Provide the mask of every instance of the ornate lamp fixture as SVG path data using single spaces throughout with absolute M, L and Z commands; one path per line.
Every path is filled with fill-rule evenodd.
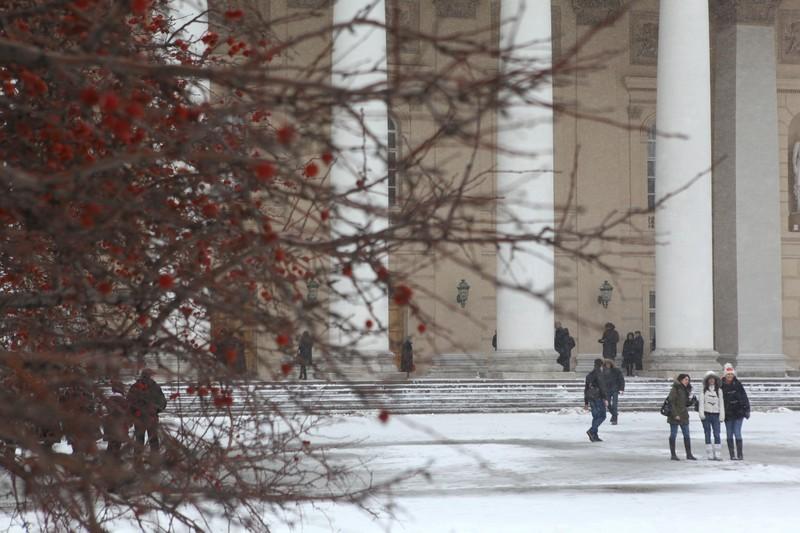
M 320 285 L 316 280 L 312 278 L 306 282 L 307 292 L 307 302 L 313 303 L 318 301 L 318 292 Z

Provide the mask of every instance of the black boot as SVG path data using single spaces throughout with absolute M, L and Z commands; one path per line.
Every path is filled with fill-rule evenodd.
M 696 460 L 696 458 L 692 455 L 691 450 L 691 443 L 690 438 L 686 437 L 684 437 L 684 444 L 686 455 L 686 459 L 689 460 Z
M 743 460 L 743 441 L 740 439 L 736 439 L 736 443 L 737 455 L 738 460 Z
M 737 460 L 735 453 L 734 447 L 734 443 L 733 439 L 727 439 L 727 444 L 731 460 Z
M 671 460 L 678 461 L 680 460 L 676 454 L 676 440 L 671 438 L 669 440 L 669 445 L 671 456 Z

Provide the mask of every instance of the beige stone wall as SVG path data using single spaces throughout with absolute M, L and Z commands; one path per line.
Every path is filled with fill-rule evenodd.
M 598 340 L 603 322 L 614 322 L 623 337 L 627 331 L 642 330 L 649 352 L 649 296 L 654 287 L 654 254 L 656 238 L 650 213 L 637 214 L 608 234 L 613 240 L 588 242 L 570 236 L 570 232 L 590 232 L 611 214 L 647 209 L 647 129 L 655 123 L 656 96 L 655 35 L 658 1 L 639 1 L 613 25 L 598 31 L 575 59 L 598 68 L 557 76 L 556 101 L 569 107 L 570 112 L 556 115 L 556 203 L 563 208 L 564 248 L 556 251 L 556 318 L 569 328 L 577 341 L 577 354 L 599 354 Z M 437 325 L 437 334 L 417 335 L 418 318 L 405 316 L 399 321 L 413 337 L 423 366 L 427 356 L 437 353 L 489 350 L 495 323 L 495 303 L 492 282 L 496 261 L 494 249 L 452 250 L 437 254 L 409 247 L 398 250 L 390 258 L 391 270 L 404 272 L 422 287 L 417 297 L 423 322 Z M 800 0 L 783 0 L 776 25 L 781 159 L 781 213 L 786 222 L 783 233 L 784 348 L 790 368 L 800 368 L 800 233 L 789 231 L 790 174 L 790 143 L 800 139 L 800 118 L 791 132 L 792 121 L 800 114 Z M 402 23 L 421 31 L 473 30 L 496 18 L 497 1 L 478 0 L 475 17 L 438 17 L 434 3 L 417 0 L 396 0 Z M 554 48 L 563 58 L 592 28 L 579 22 L 570 0 L 553 1 Z M 430 46 L 406 42 L 389 57 L 393 73 L 444 69 L 444 60 Z M 392 108 L 401 134 L 401 151 L 411 149 L 435 127 L 424 106 Z M 463 147 L 442 143 L 429 152 L 423 163 L 438 170 L 440 179 L 455 179 L 462 170 Z M 606 310 L 597 303 L 598 288 L 606 278 L 614 287 L 613 300 Z M 463 310 L 455 304 L 456 286 L 463 277 L 471 286 L 468 304 Z M 574 251 L 599 257 L 610 270 L 574 258 Z M 493 154 L 480 153 L 477 159 L 478 170 L 492 167 Z M 286 14 L 285 0 L 272 2 L 272 17 Z M 483 278 L 462 265 L 471 259 L 486 273 Z M 319 50 L 301 50 L 289 61 L 299 61 Z M 493 179 L 486 179 L 479 191 L 490 194 L 494 188 Z M 405 192 L 401 180 L 398 188 L 401 200 Z M 300 28 L 285 28 L 285 36 Z M 490 219 L 491 211 L 481 214 Z

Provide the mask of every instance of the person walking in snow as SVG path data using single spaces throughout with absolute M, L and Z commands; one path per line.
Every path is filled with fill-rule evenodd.
M 731 460 L 743 460 L 743 441 L 741 431 L 744 419 L 750 419 L 750 403 L 746 392 L 742 384 L 738 379 L 734 367 L 728 362 L 724 367 L 722 383 L 724 418 L 726 430 L 727 443 Z M 736 452 L 734 455 L 734 439 L 735 438 Z
M 699 399 L 699 415 L 703 425 L 706 449 L 706 457 L 710 460 L 721 460 L 720 421 L 725 419 L 725 413 L 723 397 L 718 376 L 713 371 L 709 371 L 705 376 Z M 711 440 L 712 432 L 714 440 L 713 445 Z
M 608 408 L 611 415 L 611 425 L 617 425 L 618 421 L 618 401 L 619 395 L 623 393 L 625 388 L 625 379 L 620 369 L 615 366 L 614 360 L 610 359 L 604 359 L 604 368 L 602 374 L 605 384 L 608 402 Z
M 594 369 L 588 373 L 585 379 L 584 400 L 586 410 L 591 409 L 592 421 L 590 429 L 586 432 L 591 442 L 601 442 L 598 432 L 599 427 L 606 418 L 606 409 L 608 405 L 606 386 L 603 377 L 603 359 L 595 359 L 594 364 Z
M 159 415 L 166 407 L 166 399 L 161 388 L 152 378 L 155 373 L 152 369 L 146 368 L 141 371 L 139 379 L 131 386 L 127 394 L 127 401 L 132 417 L 134 428 L 134 437 L 137 444 L 136 451 L 141 451 L 144 445 L 146 432 L 150 449 L 155 452 L 159 450 L 159 439 L 158 435 L 159 425 Z
M 564 372 L 570 372 L 570 367 L 572 355 L 572 350 L 576 344 L 574 339 L 570 334 L 568 328 L 563 328 L 563 338 L 560 347 L 559 356 L 556 361 L 562 366 Z
M 689 430 L 689 407 L 692 403 L 690 399 L 691 395 L 690 375 L 681 372 L 677 377 L 673 384 L 668 397 L 671 409 L 670 414 L 667 420 L 670 426 L 669 446 L 672 460 L 678 461 L 679 459 L 676 454 L 676 439 L 679 426 L 683 435 L 686 456 L 686 460 L 696 460 L 691 451 L 691 444 Z

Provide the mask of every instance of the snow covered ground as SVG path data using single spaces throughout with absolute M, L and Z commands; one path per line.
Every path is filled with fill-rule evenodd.
M 369 533 L 386 531 L 412 533 L 518 533 L 543 532 L 684 533 L 716 531 L 758 533 L 800 531 L 800 412 L 756 412 L 744 426 L 745 462 L 706 462 L 700 420 L 692 419 L 693 450 L 699 461 L 670 461 L 667 445 L 668 425 L 659 413 L 622 413 L 618 427 L 605 423 L 601 428 L 602 443 L 590 443 L 585 434 L 590 416 L 576 408 L 559 413 L 541 414 L 475 414 L 391 416 L 385 425 L 374 414 L 341 417 L 309 437 L 312 447 L 324 450 L 330 461 L 349 466 L 368 465 L 362 481 L 382 482 L 412 469 L 425 467 L 429 475 L 416 475 L 398 484 L 387 497 L 395 505 L 394 516 L 373 517 L 349 505 L 301 505 L 290 510 L 293 521 L 298 511 L 304 520 L 293 525 L 279 525 L 273 531 L 291 533 Z M 208 531 L 241 531 L 212 518 Z M 5 531 L 9 524 L 0 515 L 0 530 Z M 114 531 L 133 531 L 122 525 Z M 679 455 L 683 458 L 682 443 L 679 438 Z
M 670 462 L 667 444 L 668 425 L 659 413 L 622 413 L 618 427 L 605 423 L 601 428 L 602 443 L 590 443 L 585 434 L 590 417 L 576 409 L 560 414 L 518 414 L 420 415 L 391 417 L 386 425 L 371 417 L 347 417 L 312 440 L 315 445 L 331 445 L 330 457 L 346 462 L 367 460 L 377 482 L 397 474 L 404 469 L 428 465 L 431 477 L 417 476 L 400 484 L 393 497 L 398 507 L 395 520 L 376 519 L 347 506 L 306 507 L 304 525 L 284 530 L 308 533 L 337 532 L 348 533 L 382 531 L 448 533 L 612 531 L 618 533 L 722 530 L 726 532 L 800 532 L 800 412 L 755 413 L 744 425 L 745 462 L 706 462 L 702 429 L 698 419 L 692 420 L 693 450 L 699 461 Z M 364 439 L 357 445 L 336 444 L 354 438 Z M 679 456 L 684 457 L 679 437 Z

